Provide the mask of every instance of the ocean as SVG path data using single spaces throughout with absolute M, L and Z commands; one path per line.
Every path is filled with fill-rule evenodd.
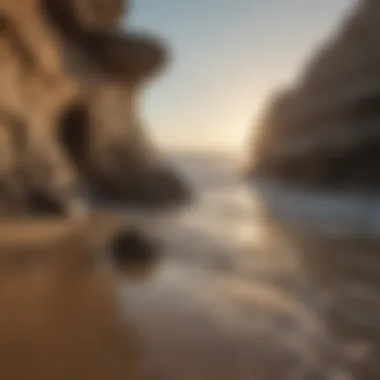
M 220 154 L 188 154 L 186 155 L 177 155 L 174 161 L 180 170 L 188 180 L 194 191 L 194 200 L 190 205 L 172 214 L 168 221 L 168 226 L 165 232 L 169 249 L 174 252 L 182 252 L 181 256 L 187 256 L 189 266 L 201 262 L 206 266 L 209 259 L 212 265 L 228 265 L 232 257 L 234 262 L 239 254 L 251 249 L 254 239 L 255 204 L 252 189 L 245 175 L 241 159 L 236 155 L 228 154 L 224 155 Z M 175 229 L 172 234 L 167 230 L 171 228 Z

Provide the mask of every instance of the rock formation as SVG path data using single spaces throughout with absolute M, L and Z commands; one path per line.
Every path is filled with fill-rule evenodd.
M 165 47 L 153 37 L 121 32 L 119 24 L 120 11 L 124 9 L 120 1 L 115 1 L 114 6 L 104 13 L 100 4 L 93 7 L 92 22 L 94 26 L 89 27 L 89 22 L 75 21 L 72 16 L 70 21 L 62 22 L 62 9 L 51 8 L 50 15 L 58 20 L 62 36 L 66 37 L 70 44 L 77 44 L 79 40 L 87 55 L 95 65 L 93 74 L 97 78 L 92 77 L 85 96 L 68 111 L 61 125 L 62 137 L 82 175 L 99 201 L 99 199 L 143 206 L 159 206 L 182 202 L 189 198 L 189 189 L 165 160 L 146 134 L 138 115 L 138 100 L 141 87 L 165 65 L 167 55 Z M 71 14 L 82 15 L 83 11 L 79 12 L 72 11 Z M 85 19 L 85 15 L 76 19 Z
M 20 213 L 41 211 L 65 213 L 76 211 L 78 198 L 83 188 L 101 187 L 103 197 L 111 201 L 115 196 L 126 203 L 141 199 L 142 203 L 161 204 L 184 199 L 186 195 L 185 186 L 171 172 L 170 165 L 157 163 L 154 145 L 147 140 L 138 122 L 137 106 L 129 101 L 131 95 L 137 98 L 142 81 L 152 76 L 164 63 L 164 50 L 154 38 L 133 35 L 121 30 L 120 24 L 125 4 L 122 0 L 70 0 L 26 0 L 18 1 L 0 0 L 0 45 L 2 93 L 0 103 L 3 153 L 1 170 L 2 198 L 0 206 L 4 203 L 4 212 L 11 215 Z
M 317 318 L 309 325 L 287 321 L 285 325 L 298 336 L 293 339 L 286 336 L 283 344 L 291 351 L 291 347 L 299 350 L 296 362 L 307 364 L 299 371 L 294 371 L 271 377 L 271 371 L 264 365 L 268 375 L 260 378 L 374 379 L 380 376 L 379 358 L 380 354 L 378 289 L 379 283 L 379 228 L 378 211 L 379 173 L 377 169 L 380 148 L 378 119 L 379 115 L 380 71 L 377 37 L 380 31 L 380 3 L 376 1 L 359 1 L 353 12 L 343 24 L 336 35 L 314 58 L 293 87 L 277 94 L 254 132 L 254 147 L 251 174 L 257 181 L 257 192 L 261 197 L 263 208 L 271 217 L 269 245 L 279 252 L 286 263 L 287 252 L 292 256 L 302 285 L 298 287 L 291 286 L 288 295 L 280 298 L 291 300 L 298 292 L 305 315 Z M 301 325 L 306 326 L 306 340 L 299 341 Z M 291 280 L 287 276 L 281 289 L 287 289 Z M 273 348 L 269 347 L 267 351 L 273 355 Z M 368 192 L 376 196 L 368 198 Z M 300 310 L 293 315 L 302 315 Z
M 157 206 L 185 200 L 188 196 L 188 191 L 182 181 L 149 139 L 138 116 L 138 103 L 139 89 L 143 80 L 163 63 L 165 55 L 164 50 L 152 39 L 130 36 L 113 36 L 115 44 L 109 51 L 111 67 L 105 60 L 103 75 L 92 83 L 83 104 L 78 104 L 70 110 L 63 121 L 61 131 L 63 131 L 62 138 L 74 158 L 75 163 L 97 197 L 104 200 L 145 205 Z M 140 63 L 134 67 L 133 58 Z M 122 65 L 120 60 L 125 61 Z
M 380 159 L 379 152 L 379 127 L 378 129 L 380 82 L 380 50 L 376 42 L 380 29 L 380 4 L 375 1 L 360 1 L 354 11 L 341 26 L 334 37 L 315 55 L 295 84 L 281 92 L 267 109 L 254 131 L 253 142 L 254 162 L 251 169 L 253 176 L 286 180 L 305 186 L 316 186 L 332 188 L 348 188 L 373 189 L 378 188 L 380 181 L 377 165 Z

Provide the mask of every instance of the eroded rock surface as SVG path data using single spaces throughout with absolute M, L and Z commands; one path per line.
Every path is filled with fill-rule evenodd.
M 376 42 L 380 31 L 380 7 L 377 1 L 360 1 L 335 34 L 317 53 L 307 65 L 295 84 L 291 87 L 281 91 L 267 109 L 253 132 L 253 158 L 252 172 L 253 176 L 286 180 L 304 186 L 316 186 L 330 188 L 378 189 L 380 177 L 377 168 L 379 160 L 379 125 L 380 67 L 379 63 L 380 51 Z
M 1 144 L 5 145 L 1 183 L 4 202 L 7 206 L 7 214 L 45 212 L 62 214 L 75 212 L 77 200 L 86 189 L 102 188 L 103 198 L 109 201 L 115 198 L 124 203 L 139 201 L 138 193 L 145 193 L 140 202 L 158 204 L 186 199 L 185 185 L 172 174 L 170 165 L 156 162 L 156 148 L 145 136 L 144 131 L 130 132 L 144 128 L 138 122 L 138 108 L 136 104 L 141 84 L 165 64 L 165 50 L 155 38 L 135 35 L 121 29 L 120 23 L 126 5 L 122 0 L 100 1 L 25 0 L 18 2 L 2 0 L 0 4 L 0 78 L 2 85 L 0 100 L 1 126 L 4 130 Z

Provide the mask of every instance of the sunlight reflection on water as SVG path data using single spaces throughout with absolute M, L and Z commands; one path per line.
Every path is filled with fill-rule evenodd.
M 198 158 L 181 162 L 199 195 L 192 206 L 163 214 L 141 215 L 143 222 L 151 223 L 153 233 L 157 233 L 163 242 L 162 256 L 153 263 L 145 263 L 148 269 L 143 278 L 96 260 L 74 239 L 73 246 L 62 245 L 57 259 L 33 267 L 13 268 L 3 277 L 2 314 L 0 321 L 0 336 L 20 345 L 9 361 L 7 348 L 0 357 L 0 362 L 23 369 L 45 370 L 46 355 L 55 366 L 46 368 L 54 373 L 68 362 L 79 371 L 89 371 L 90 375 L 70 378 L 119 380 L 127 377 L 119 375 L 137 370 L 139 376 L 128 379 L 229 379 L 294 379 L 294 369 L 311 371 L 326 367 L 317 361 L 321 342 L 335 343 L 324 328 L 323 309 L 337 303 L 317 291 L 315 282 L 309 280 L 305 267 L 325 286 L 327 274 L 336 279 L 334 271 L 329 271 L 331 258 L 337 263 L 347 254 L 356 259 L 355 252 L 363 247 L 350 244 L 351 251 L 327 244 L 316 236 L 310 240 L 296 234 L 287 233 L 286 215 L 278 222 L 264 215 L 270 205 L 255 200 L 254 191 L 242 178 L 237 159 Z M 377 256 L 369 252 L 365 260 L 351 260 L 355 267 L 376 268 Z M 302 268 L 302 250 L 308 253 L 311 264 Z M 349 290 L 356 296 L 363 288 L 351 283 Z M 277 208 L 281 214 L 293 209 L 294 203 L 290 202 L 287 207 Z M 35 375 L 31 379 L 53 379 L 48 370 L 46 377 Z M 339 301 L 346 295 L 335 288 Z M 316 377 L 305 376 L 301 378 L 337 378 L 336 376 Z M 322 257 L 326 257 L 326 266 L 320 266 Z M 94 376 L 101 371 L 106 371 L 107 376 Z M 46 238 L 38 242 L 44 248 L 46 244 Z M 270 199 L 277 194 L 266 192 Z M 23 339 L 26 332 L 29 340 Z
M 244 255 L 251 251 L 255 241 L 255 233 L 254 220 L 256 216 L 257 206 L 254 201 L 248 184 L 242 177 L 238 159 L 229 157 L 224 158 L 206 157 L 182 160 L 179 164 L 193 185 L 197 194 L 195 202 L 188 208 L 168 216 L 158 218 L 157 222 L 163 230 L 169 253 L 184 258 L 188 259 L 189 264 L 222 266 L 230 266 L 232 261 L 237 264 L 239 255 Z

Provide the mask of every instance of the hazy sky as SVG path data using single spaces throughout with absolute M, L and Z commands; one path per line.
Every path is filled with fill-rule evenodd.
M 155 33 L 166 40 L 172 51 L 173 61 L 163 76 L 153 82 L 144 95 L 143 102 L 144 116 L 148 123 L 147 127 L 162 146 L 219 149 L 241 147 L 248 130 L 263 103 L 272 90 L 291 79 L 316 45 L 335 27 L 337 21 L 352 4 L 354 0 L 134 0 L 134 5 L 126 21 L 127 26 Z

